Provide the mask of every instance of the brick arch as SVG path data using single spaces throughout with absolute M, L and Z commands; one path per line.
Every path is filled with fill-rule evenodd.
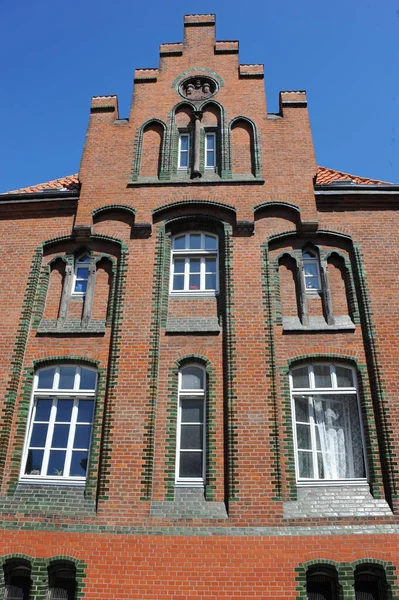
M 212 365 L 211 361 L 203 355 L 197 354 L 188 354 L 184 355 L 173 361 L 177 368 L 182 368 L 190 362 L 198 362 L 203 364 L 201 365 L 205 368 Z
M 329 567 L 335 569 L 336 573 L 336 577 L 338 585 L 340 584 L 340 574 L 341 564 L 338 562 L 331 559 L 319 558 L 306 561 L 294 569 L 297 574 L 296 578 L 299 582 L 296 588 L 297 595 L 296 598 L 298 600 L 307 600 L 307 572 L 309 568 L 318 566 L 322 569 L 324 567 Z
M 212 219 L 219 223 L 228 222 L 234 225 L 236 221 L 236 210 L 234 206 L 215 201 L 196 199 L 189 199 L 185 200 L 172 202 L 158 207 L 152 211 L 154 223 L 163 218 L 168 225 L 174 221 L 195 218 Z M 187 213 L 182 213 L 180 209 L 187 209 Z M 198 212 L 203 210 L 204 212 Z
M 241 122 L 249 126 L 250 132 L 250 139 L 252 144 L 251 161 L 251 168 L 252 174 L 256 177 L 261 177 L 261 161 L 260 140 L 258 130 L 256 124 L 249 118 L 243 115 L 239 115 L 230 120 L 227 127 L 228 137 L 228 150 L 229 170 L 234 176 L 233 169 L 233 154 L 232 133 L 233 127 Z
M 133 159 L 131 171 L 131 180 L 136 181 L 139 179 L 142 160 L 144 135 L 145 131 L 152 125 L 156 125 L 160 127 L 162 131 L 162 135 L 160 143 L 159 152 L 158 171 L 157 176 L 161 178 L 164 173 L 167 169 L 167 154 L 166 150 L 167 146 L 167 135 L 168 129 L 166 123 L 162 120 L 156 117 L 148 119 L 137 128 L 135 138 L 135 149 L 133 155 Z
M 108 204 L 97 208 L 92 211 L 91 215 L 93 219 L 93 223 L 96 223 L 99 217 L 109 214 L 112 214 L 113 212 L 125 214 L 131 221 L 133 221 L 137 211 L 134 207 L 128 205 L 122 204 Z

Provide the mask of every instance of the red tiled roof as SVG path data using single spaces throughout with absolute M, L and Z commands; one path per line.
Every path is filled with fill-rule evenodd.
M 63 190 L 67 191 L 78 190 L 80 186 L 78 178 L 78 174 L 75 174 L 61 178 L 52 180 L 47 182 L 34 185 L 29 187 L 16 189 L 6 193 L 33 193 L 42 191 L 47 190 Z
M 357 176 L 325 167 L 319 166 L 316 177 L 316 185 L 329 184 L 337 180 L 344 181 L 352 182 L 359 184 L 384 184 L 389 183 L 384 181 Z
M 379 180 L 361 177 L 332 169 L 319 166 L 316 177 L 316 185 L 329 184 L 335 181 L 352 181 L 358 184 L 384 184 L 389 183 Z M 54 189 L 55 190 L 78 190 L 80 185 L 77 173 L 72 175 L 24 188 L 20 188 L 6 193 L 31 193 Z

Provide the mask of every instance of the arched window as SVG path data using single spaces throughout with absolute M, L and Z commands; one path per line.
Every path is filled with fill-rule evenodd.
M 191 232 L 175 235 L 172 240 L 172 255 L 170 292 L 174 294 L 198 293 L 201 294 L 213 294 L 218 291 L 218 240 L 217 236 L 211 234 L 199 232 Z
M 47 600 L 75 600 L 76 594 L 76 569 L 74 565 L 66 561 L 60 561 L 51 565 L 48 570 L 49 582 L 49 587 L 47 595 Z
M 362 564 L 357 567 L 355 571 L 355 596 L 356 600 L 388 600 L 388 589 L 386 579 L 385 571 L 380 565 L 368 564 Z
M 301 366 L 293 369 L 290 374 L 290 381 L 294 430 L 295 460 L 298 483 L 304 483 L 319 480 L 357 480 L 366 478 L 363 437 L 359 411 L 355 369 L 337 364 L 328 364 L 324 363 Z
M 304 274 L 305 284 L 305 288 L 306 292 L 319 291 L 321 288 L 319 261 L 317 253 L 308 249 L 305 249 L 302 254 Z
M 84 254 L 77 259 L 75 263 L 74 279 L 73 284 L 73 295 L 82 296 L 86 294 L 87 286 L 89 275 L 89 267 L 91 262 L 91 258 L 88 254 Z
M 96 371 L 90 368 L 70 365 L 40 369 L 35 376 L 33 397 L 22 465 L 21 478 L 26 481 L 35 480 L 71 481 L 84 483 L 86 476 L 91 438 L 97 377 Z
M 198 485 L 204 485 L 205 477 L 205 440 L 206 434 L 205 429 L 206 425 L 205 418 L 205 397 L 206 375 L 203 367 L 194 364 L 180 369 L 179 373 L 178 396 L 177 448 L 176 467 L 176 483 L 193 486 Z
M 307 570 L 306 577 L 306 587 L 308 600 L 336 600 L 338 597 L 338 578 L 336 569 L 328 565 L 314 565 Z
M 20 559 L 13 559 L 6 562 L 4 566 L 4 579 L 5 583 L 4 592 L 4 600 L 29 600 L 30 596 L 31 580 L 31 569 L 28 561 Z

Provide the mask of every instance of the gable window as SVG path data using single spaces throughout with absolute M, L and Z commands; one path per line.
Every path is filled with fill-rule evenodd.
M 290 381 L 294 432 L 295 460 L 298 483 L 366 479 L 363 438 L 359 412 L 358 398 L 355 373 L 352 368 L 331 364 L 314 364 L 295 368 L 290 372 Z
M 179 135 L 178 158 L 178 169 L 182 169 L 187 170 L 189 166 L 190 154 L 190 135 L 187 133 L 182 133 Z
M 217 292 L 218 288 L 218 238 L 214 235 L 198 232 L 175 235 L 172 241 L 172 254 L 171 277 L 170 291 L 173 293 L 194 293 L 211 294 Z
M 211 169 L 215 168 L 216 164 L 216 134 L 211 132 L 206 132 L 205 137 L 205 168 Z
M 49 567 L 49 587 L 47 595 L 47 600 L 56 600 L 60 599 L 69 600 L 74 600 L 76 596 L 76 567 L 68 562 L 61 561 L 54 564 Z
M 31 582 L 31 573 L 30 564 L 25 560 L 14 559 L 7 562 L 4 566 L 4 600 L 29 600 L 30 596 Z
M 88 462 L 92 428 L 97 374 L 95 370 L 84 367 L 66 365 L 41 369 L 35 376 L 33 398 L 20 478 L 25 481 L 38 480 L 45 480 L 57 482 L 67 481 L 69 482 L 84 483 L 86 476 Z
M 176 478 L 176 484 L 195 486 L 204 484 L 205 474 L 205 370 L 196 364 L 181 369 L 179 373 L 179 387 L 178 410 L 177 435 Z
M 321 289 L 320 276 L 319 261 L 318 257 L 316 253 L 310 250 L 304 250 L 302 254 L 303 264 L 303 268 L 305 283 L 305 289 L 307 292 L 318 291 Z
M 80 296 L 85 295 L 87 289 L 87 285 L 89 276 L 89 268 L 91 261 L 91 257 L 86 254 L 76 260 L 75 267 L 73 287 L 73 295 Z

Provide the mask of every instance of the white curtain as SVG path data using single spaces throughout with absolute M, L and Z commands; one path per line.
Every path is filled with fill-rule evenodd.
M 319 433 L 320 447 L 324 472 L 324 479 L 340 479 L 348 477 L 347 468 L 347 455 L 348 449 L 346 445 L 344 425 L 345 420 L 344 415 L 340 412 L 343 408 L 342 404 L 334 403 L 315 397 L 313 400 L 315 422 Z

